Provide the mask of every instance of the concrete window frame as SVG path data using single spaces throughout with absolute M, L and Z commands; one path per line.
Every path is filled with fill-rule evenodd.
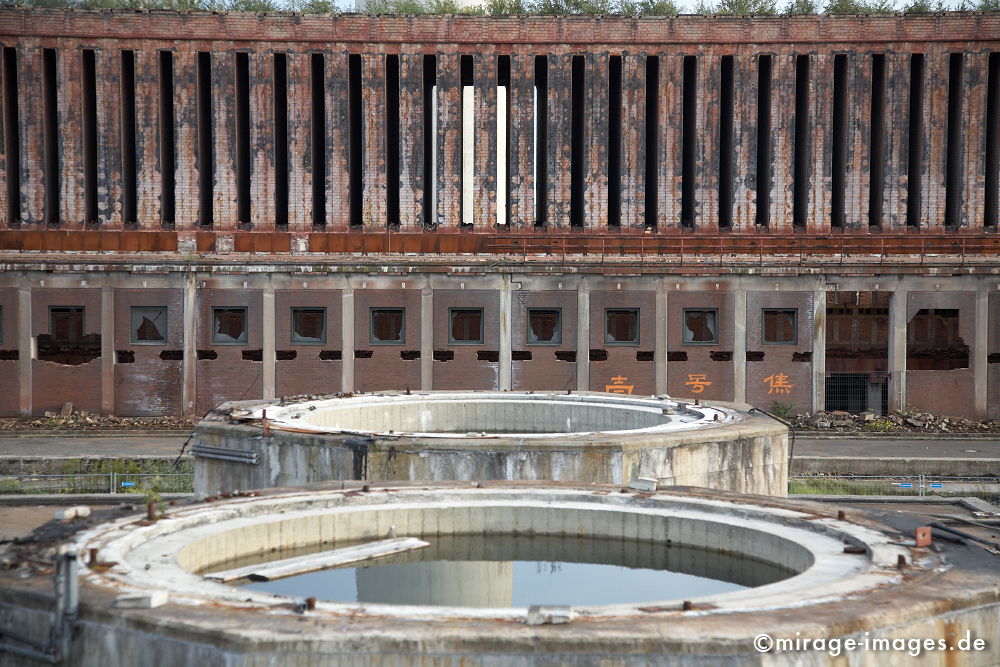
M 294 345 L 324 345 L 327 341 L 327 308 L 319 306 L 303 306 L 299 307 L 290 307 L 290 343 Z M 315 312 L 318 311 L 322 313 L 322 323 L 320 329 L 321 336 L 317 338 L 304 337 L 296 331 L 296 318 L 298 314 L 305 312 Z
M 167 334 L 168 310 L 166 306 L 131 306 L 130 311 L 130 345 L 156 345 L 165 346 L 167 342 Z M 142 319 L 146 319 L 154 326 L 160 335 L 160 339 L 146 339 L 138 337 L 138 330 L 143 327 Z
M 798 333 L 797 329 L 798 323 L 798 308 L 765 308 L 761 309 L 760 334 L 761 345 L 768 345 L 791 346 L 797 345 Z M 781 313 L 791 314 L 791 340 L 768 340 L 766 323 L 768 315 L 777 315 Z
M 369 345 L 390 345 L 401 346 L 405 344 L 406 332 L 406 307 L 371 307 L 369 310 Z M 383 339 L 376 337 L 376 316 L 382 314 L 397 314 L 401 314 L 401 318 L 398 339 Z
M 48 311 L 49 326 L 48 330 L 53 342 L 75 342 L 84 335 L 86 328 L 86 310 L 84 306 L 50 305 Z M 70 336 L 66 338 L 57 338 L 55 320 L 57 316 L 63 314 L 61 311 L 67 311 L 66 314 L 71 314 L 72 311 L 79 311 L 80 315 L 80 329 L 79 336 Z
M 473 307 L 453 307 L 448 309 L 448 341 L 450 345 L 479 345 L 483 344 L 484 338 L 484 309 Z M 459 315 L 463 316 L 472 314 L 477 313 L 479 318 L 478 337 L 474 339 L 470 338 L 466 339 L 454 339 L 454 332 L 455 318 Z
M 215 345 L 248 345 L 248 307 L 212 307 L 212 343 Z M 234 314 L 238 312 L 242 312 L 243 320 L 243 327 L 239 337 L 235 338 L 219 332 L 219 316 L 224 313 Z M 224 336 L 227 338 L 220 338 Z
M 641 313 L 639 308 L 605 308 L 604 343 L 607 346 L 638 346 L 640 343 L 640 331 Z M 632 315 L 634 318 L 633 326 L 634 332 L 634 338 L 626 340 L 618 340 L 611 337 L 609 329 L 609 321 L 612 315 L 620 316 L 623 315 Z
M 525 331 L 526 341 L 526 345 L 551 346 L 557 346 L 562 344 L 562 308 L 526 308 L 526 326 Z M 537 314 L 555 315 L 556 321 L 552 337 L 548 340 L 542 340 L 538 339 L 532 326 L 532 315 Z
M 683 308 L 682 331 L 682 345 L 719 345 L 718 319 L 718 308 Z M 689 317 L 700 316 L 705 317 L 706 326 L 712 335 L 711 339 L 694 340 L 695 330 L 688 326 Z

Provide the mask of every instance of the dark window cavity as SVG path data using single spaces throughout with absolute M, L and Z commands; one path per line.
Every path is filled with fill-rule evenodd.
M 846 211 L 845 207 L 846 183 L 847 131 L 847 54 L 837 54 L 834 59 L 832 142 L 831 207 L 831 228 L 843 228 L 845 224 Z
M 720 228 L 730 228 L 732 224 L 734 172 L 734 64 L 734 56 L 722 56 L 720 68 L 720 107 L 719 130 L 719 179 L 718 224 Z
M 201 226 L 210 228 L 213 224 L 214 153 L 213 140 L 211 52 L 198 52 L 197 57 L 197 107 L 198 153 L 197 157 L 199 193 L 199 221 Z
M 399 132 L 400 128 L 399 107 L 399 55 L 386 55 L 385 64 L 385 95 L 386 103 L 385 114 L 386 132 L 385 136 L 386 144 L 386 163 L 387 179 L 386 202 L 386 220 L 389 227 L 398 228 L 400 224 L 400 204 L 399 200 L 400 180 L 400 149 Z
M 60 198 L 58 116 L 57 55 L 55 49 L 43 49 L 43 107 L 42 111 L 44 148 L 44 176 L 45 182 L 44 193 L 45 211 L 44 215 L 46 224 L 50 226 L 58 226 L 60 218 Z
M 312 221 L 314 226 L 321 227 L 326 224 L 326 135 L 325 112 L 325 60 L 323 54 L 315 53 L 311 55 L 311 155 L 312 177 Z
M 535 168 L 534 172 L 535 194 L 535 226 L 540 227 L 545 225 L 547 221 L 547 131 L 548 127 L 547 98 L 548 93 L 547 70 L 547 56 L 541 55 L 535 57 L 534 64 L 535 86 Z
M 572 227 L 583 227 L 584 189 L 585 93 L 586 80 L 585 69 L 585 57 L 577 55 L 572 57 L 571 74 L 572 78 L 571 93 L 572 103 L 571 107 L 570 184 L 570 223 Z
M 696 166 L 697 122 L 697 56 L 684 56 L 683 61 L 682 111 L 682 176 L 681 221 L 683 227 L 692 228 L 695 222 Z
M 122 184 L 122 219 L 125 228 L 134 228 L 137 224 L 137 180 L 136 157 L 136 116 L 134 51 L 127 50 L 121 52 L 120 72 L 121 88 Z
M 162 183 L 161 208 L 161 226 L 169 228 L 175 225 L 175 139 L 173 53 L 162 51 L 159 55 L 159 90 L 160 168 Z M 129 54 L 127 61 L 131 82 L 128 93 L 131 97 L 131 148 L 133 161 L 131 174 L 133 193 L 133 201 L 136 187 L 135 152 L 135 103 L 134 54 L 130 51 L 123 53 L 123 71 L 126 65 L 125 53 Z
M 422 201 L 423 215 L 423 225 L 428 228 L 433 228 L 438 218 L 434 209 L 434 191 L 437 181 L 434 171 L 434 152 L 437 144 L 434 130 L 436 126 L 434 119 L 436 111 L 435 100 L 436 78 L 436 55 L 424 55 L 422 75 L 423 95 L 422 105 L 423 115 L 422 119 L 423 145 L 423 180 L 424 184 Z
M 405 341 L 405 308 L 372 308 L 370 320 L 370 343 L 374 345 L 385 344 L 393 344 L 402 345 Z
M 236 75 L 235 79 L 236 97 L 236 146 L 237 168 L 237 213 L 238 223 L 249 226 L 251 218 L 251 198 L 250 191 L 251 169 L 250 144 L 250 102 L 249 53 L 236 53 Z
M 145 306 L 131 308 L 131 343 L 138 345 L 165 345 L 167 330 L 167 308 L 163 306 L 154 307 Z
M 648 229 L 657 227 L 658 211 L 658 201 L 657 197 L 658 185 L 659 151 L 659 56 L 647 56 L 645 71 L 645 91 L 646 95 L 645 126 L 646 135 L 645 140 L 645 197 L 644 224 Z
M 74 343 L 83 338 L 84 326 L 84 306 L 51 306 L 49 310 L 49 333 L 53 343 Z
M 291 344 L 322 344 L 326 342 L 326 308 L 291 308 L 292 323 L 291 332 Z
M 907 199 L 906 222 L 908 227 L 918 228 L 920 223 L 921 205 L 923 134 L 924 54 L 912 54 L 910 60 L 910 75 L 908 121 Z
M 809 188 L 810 136 L 810 125 L 809 121 L 810 111 L 810 57 L 806 55 L 798 55 L 795 61 L 795 105 L 793 169 L 794 190 L 793 195 L 793 227 L 804 229 L 807 223 Z
M 683 344 L 718 344 L 717 316 L 717 309 L 684 309 L 684 322 L 682 336 Z
M 449 308 L 449 344 L 481 344 L 483 340 L 483 308 Z
M 771 165 L 771 120 L 772 88 L 772 56 L 761 54 L 758 58 L 758 97 L 757 120 L 756 191 L 756 226 L 768 227 L 770 216 Z
M 248 337 L 247 332 L 247 307 L 235 307 L 233 308 L 213 308 L 213 325 L 212 342 L 216 344 L 247 344 Z
M 12 47 L 3 47 L 3 117 L 6 176 L 7 207 L 6 214 L 8 224 L 14 225 L 19 223 L 21 218 L 20 181 L 19 104 L 17 87 L 17 58 L 16 49 Z
M 996 228 L 998 224 L 998 181 L 1000 177 L 1000 51 L 989 54 L 988 64 L 985 131 L 985 172 L 984 223 L 986 227 Z
M 605 314 L 606 325 L 604 342 L 608 345 L 624 344 L 631 345 L 639 345 L 639 309 L 606 309 Z
M 527 343 L 537 345 L 556 345 L 561 344 L 561 309 L 543 309 L 529 308 L 527 312 L 528 323 L 527 334 Z
M 945 225 L 955 229 L 961 225 L 962 187 L 962 171 L 963 167 L 962 150 L 963 141 L 962 132 L 963 98 L 964 56 L 960 53 L 950 54 L 949 63 L 948 94 L 947 127 L 946 180 Z
M 348 124 L 350 136 L 349 155 L 349 221 L 351 226 L 361 226 L 363 222 L 364 127 L 363 123 L 362 56 L 358 54 L 350 54 L 348 60 L 348 83 L 349 115 Z
M 287 85 L 287 56 L 283 53 L 275 53 L 273 63 L 273 100 L 275 193 L 275 225 L 279 228 L 288 228 L 288 179 L 289 175 L 288 162 L 288 150 Z
M 869 226 L 876 229 L 881 226 L 883 211 L 884 179 L 885 121 L 886 86 L 886 60 L 884 54 L 874 54 L 872 60 L 870 149 L 869 158 L 870 182 L 869 201 Z
M 793 345 L 797 343 L 797 309 L 762 309 L 762 344 L 782 344 Z
M 95 52 L 91 49 L 84 49 L 81 55 L 81 65 L 83 78 L 82 103 L 82 147 L 83 151 L 85 222 L 91 224 L 98 222 L 97 187 L 97 120 L 96 67 Z
M 612 227 L 620 227 L 621 207 L 621 156 L 622 56 L 610 56 L 609 63 L 608 127 L 608 225 Z

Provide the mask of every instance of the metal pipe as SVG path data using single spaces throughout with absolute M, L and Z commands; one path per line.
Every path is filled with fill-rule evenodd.
M 789 474 L 791 474 L 794 451 L 796 432 L 793 424 L 763 409 L 752 407 L 749 411 L 750 414 L 758 413 L 762 413 L 783 424 L 789 428 L 791 434 L 788 461 L 788 468 Z

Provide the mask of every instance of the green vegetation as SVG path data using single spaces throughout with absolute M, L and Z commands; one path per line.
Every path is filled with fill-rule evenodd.
M 895 424 L 890 420 L 883 418 L 879 418 L 865 424 L 865 429 L 877 432 L 886 432 L 891 431 L 895 428 Z
M 794 408 L 794 403 L 786 403 L 775 401 L 772 405 L 770 412 L 779 418 L 787 420 L 791 419 L 793 415 L 792 412 Z
M 484 0 L 472 7 L 460 7 L 455 0 L 368 0 L 365 14 L 454 14 L 477 15 L 571 15 L 672 16 L 682 12 L 709 15 L 746 15 L 869 14 L 910 13 L 914 14 L 949 11 L 942 0 L 828 0 L 822 7 L 814 0 L 789 0 L 787 5 L 779 7 L 778 0 L 699 0 L 691 4 L 679 5 L 672 0 Z M 0 0 L 0 6 L 17 6 L 55 8 L 157 10 L 273 13 L 286 12 L 315 13 L 335 13 L 341 10 L 333 0 Z M 953 11 L 1000 11 L 1000 0 L 961 0 Z
M 852 480 L 838 477 L 834 478 L 817 477 L 813 478 L 794 478 L 789 480 L 789 494 L 834 495 L 915 495 L 914 489 L 902 489 L 887 480 L 878 479 L 874 480 Z

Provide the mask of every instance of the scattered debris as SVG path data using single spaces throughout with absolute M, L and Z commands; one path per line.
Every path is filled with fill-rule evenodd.
M 900 411 L 884 416 L 877 416 L 871 412 L 866 412 L 856 415 L 843 411 L 821 411 L 814 414 L 799 415 L 793 422 L 797 431 L 826 431 L 884 433 L 912 433 L 916 432 L 939 433 L 1000 433 L 1000 421 L 983 421 L 912 411 Z
M 0 431 L 40 431 L 59 430 L 90 431 L 113 430 L 192 430 L 199 420 L 195 418 L 186 418 L 169 416 L 157 417 L 131 417 L 103 416 L 72 409 L 72 404 L 66 403 L 58 414 L 48 410 L 43 417 L 0 418 Z

